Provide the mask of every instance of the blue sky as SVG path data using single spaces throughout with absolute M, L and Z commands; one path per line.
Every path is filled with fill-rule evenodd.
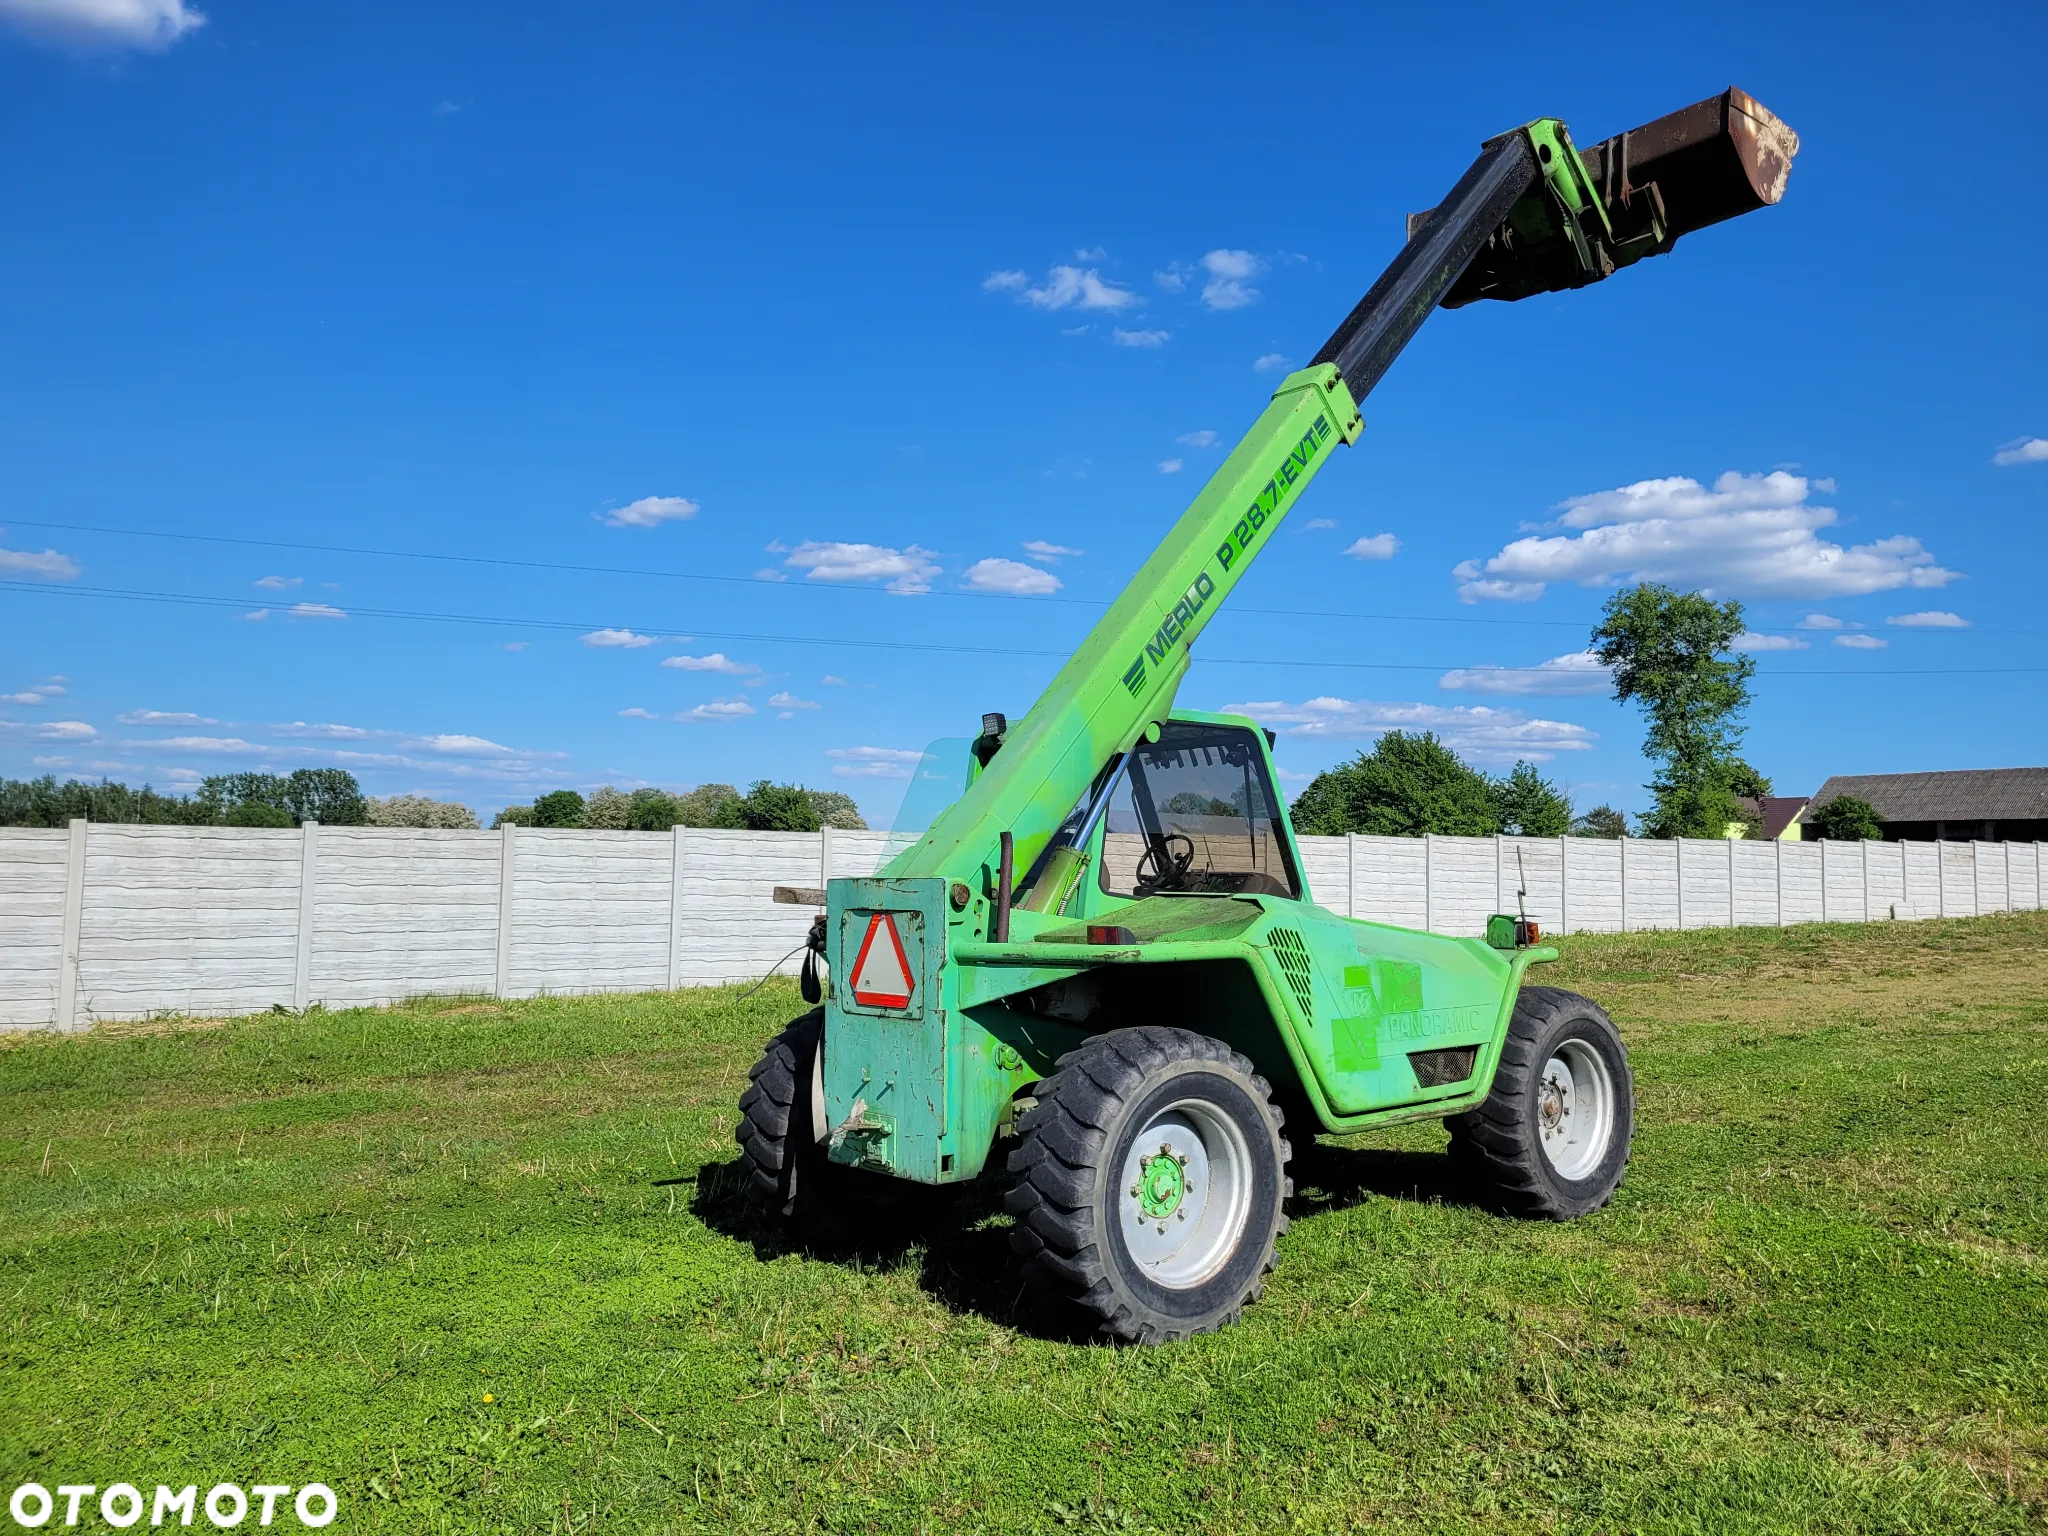
M 1640 722 L 1571 659 L 1616 579 L 1641 573 L 1743 599 L 1762 647 L 1746 753 L 1789 794 L 1837 773 L 2041 763 L 2048 655 L 2037 595 L 2048 546 L 2040 84 L 2048 25 L 2038 7 L 1685 14 L 1540 28 L 1525 8 L 1430 10 L 830 8 L 0 0 L 0 292 L 0 770 L 189 785 L 206 772 L 343 762 L 375 793 L 419 791 L 490 809 L 550 787 L 786 779 L 850 790 L 877 819 L 894 810 L 906 755 L 998 708 L 1018 715 L 1247 425 L 1286 366 L 1304 363 L 1491 132 L 1555 113 L 1586 143 L 1740 83 L 1802 138 L 1786 200 L 1587 291 L 1437 315 L 1366 405 L 1367 435 L 1328 468 L 1199 645 L 1183 704 L 1247 705 L 1278 728 L 1291 789 L 1393 724 L 1434 728 L 1489 767 L 1530 756 L 1587 803 L 1646 804 Z

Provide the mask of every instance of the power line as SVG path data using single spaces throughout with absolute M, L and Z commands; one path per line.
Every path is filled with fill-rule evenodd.
M 819 636 L 703 629 L 692 625 L 693 637 L 758 644 L 796 644 L 846 648 L 1065 659 L 1070 651 L 857 638 L 841 635 Z M 1212 664 L 1273 667 L 1438 672 L 1454 671 L 1557 675 L 1553 667 L 1474 666 L 1470 664 L 1370 662 L 1313 658 L 1231 657 L 1204 654 L 1197 659 Z M 248 609 L 248 598 L 8 581 L 0 581 L 0 591 L 240 610 Z M 339 616 L 588 633 L 610 626 L 594 622 L 463 614 L 415 610 L 351 607 Z M 1947 675 L 1994 675 L 2048 672 L 2045 666 L 1981 668 L 1803 669 L 1759 672 L 1765 678 L 1842 676 L 1862 678 Z M 326 618 L 332 615 L 308 611 L 306 618 Z M 278 608 L 282 617 L 292 617 L 291 608 Z
M 310 553 L 332 554 L 566 573 L 653 578 L 810 592 L 829 590 L 890 597 L 902 596 L 883 587 L 790 585 L 747 577 L 657 568 L 650 569 L 327 544 L 59 522 L 8 517 L 6 525 L 82 533 Z M 1232 613 L 1253 616 L 1342 619 L 1356 621 L 1585 629 L 1584 621 L 1457 615 L 1392 614 L 1333 610 L 1273 609 L 1233 606 Z M 1103 600 L 1059 596 L 952 590 L 915 594 L 920 596 L 983 601 L 1034 603 L 1100 609 L 1110 606 Z M 1973 634 L 2040 634 L 2048 631 L 2027 629 L 1978 629 L 1972 626 Z M 1761 628 L 1756 633 L 1787 634 L 1803 632 L 1795 628 Z

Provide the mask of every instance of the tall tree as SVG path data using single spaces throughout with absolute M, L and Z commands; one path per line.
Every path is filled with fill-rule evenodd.
M 1646 583 L 1615 593 L 1592 636 L 1594 654 L 1613 670 L 1617 701 L 1636 701 L 1650 723 L 1644 750 L 1661 768 L 1651 787 L 1656 808 L 1642 819 L 1643 829 L 1651 837 L 1719 837 L 1739 815 L 1732 782 L 1754 660 L 1729 649 L 1744 627 L 1740 603 L 1717 603 L 1697 592 L 1680 593 L 1660 584 Z
M 1291 816 L 1297 832 L 1309 835 L 1338 835 L 1353 832 L 1375 835 L 1416 836 L 1427 834 L 1488 836 L 1500 830 L 1490 780 L 1463 761 L 1431 732 L 1387 731 L 1370 752 L 1318 775 L 1295 801 Z
M 1501 831 L 1513 835 L 1536 837 L 1554 837 L 1566 835 L 1573 823 L 1573 810 L 1569 797 L 1558 785 L 1541 777 L 1534 765 L 1519 760 L 1510 774 L 1492 782 L 1492 793 L 1495 812 Z
M 1884 836 L 1883 822 L 1874 807 L 1867 800 L 1842 793 L 1824 804 L 1807 810 L 1803 819 L 1806 830 L 1817 840 L 1882 840 Z

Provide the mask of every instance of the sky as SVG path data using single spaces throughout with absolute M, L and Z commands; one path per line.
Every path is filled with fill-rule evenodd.
M 1435 205 L 1490 134 L 1550 114 L 1587 144 L 1738 83 L 1801 136 L 1786 199 L 1583 291 L 1437 313 L 1365 404 L 1365 437 L 1328 465 L 1199 642 L 1181 705 L 1245 710 L 1273 728 L 1289 793 L 1391 727 L 1432 730 L 1490 771 L 1533 760 L 1581 805 L 1647 806 L 1642 721 L 1583 654 L 1603 601 L 1626 580 L 1655 579 L 1743 602 L 1758 665 L 1744 754 L 1790 795 L 1842 774 L 2048 762 L 2048 431 L 2040 94 L 2048 17 L 2038 6 L 1911 8 L 1632 11 L 1627 25 L 1549 25 L 1524 7 L 1339 11 L 1309 6 L 987 8 L 0 0 L 0 771 L 191 786 L 212 772 L 343 765 L 373 794 L 421 793 L 490 811 L 550 789 L 784 780 L 846 791 L 886 824 L 919 748 L 1027 707 L 1239 437 L 1398 251 L 1406 212 Z

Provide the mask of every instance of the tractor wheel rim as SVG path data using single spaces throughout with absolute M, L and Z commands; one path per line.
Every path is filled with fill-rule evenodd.
M 1170 1104 L 1150 1117 L 1134 1139 L 1123 1166 L 1115 1210 L 1124 1244 L 1141 1271 L 1157 1284 L 1174 1289 L 1189 1289 L 1209 1280 L 1226 1265 L 1239 1246 L 1248 1223 L 1253 1183 L 1252 1153 L 1244 1133 L 1232 1118 L 1207 1101 L 1190 1099 Z
M 1575 1039 L 1563 1042 L 1546 1062 L 1536 1089 L 1536 1123 L 1544 1158 L 1561 1178 L 1577 1181 L 1589 1177 L 1607 1156 L 1615 1122 L 1615 1095 L 1612 1076 L 1600 1054 L 1586 1041 Z

